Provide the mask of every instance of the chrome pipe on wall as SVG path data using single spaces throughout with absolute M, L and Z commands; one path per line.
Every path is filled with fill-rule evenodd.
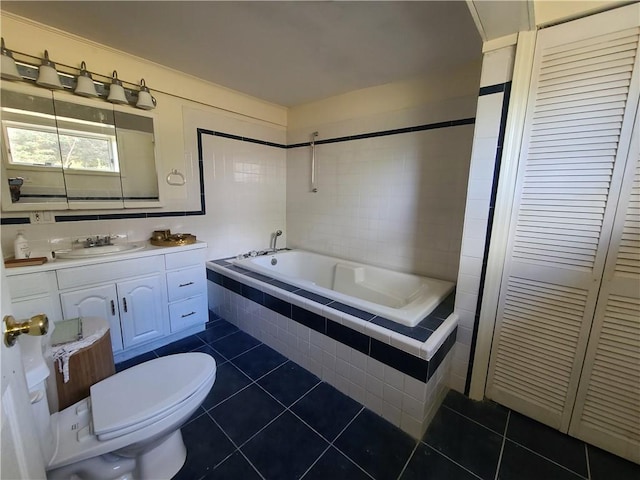
M 318 189 L 316 186 L 316 168 L 315 145 L 315 139 L 318 135 L 318 131 L 312 133 L 312 138 L 310 144 L 312 152 L 311 165 L 311 193 L 317 193 Z

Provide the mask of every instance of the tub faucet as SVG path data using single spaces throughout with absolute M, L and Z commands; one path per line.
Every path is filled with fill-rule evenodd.
M 277 248 L 276 246 L 278 237 L 282 235 L 282 230 L 276 230 L 274 234 L 273 235 L 273 242 L 271 250 L 275 253 L 277 252 Z

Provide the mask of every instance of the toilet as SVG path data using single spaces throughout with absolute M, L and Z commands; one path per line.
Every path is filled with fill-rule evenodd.
M 183 353 L 157 358 L 132 367 L 94 384 L 90 389 L 90 396 L 52 415 L 46 399 L 46 380 L 50 373 L 41 350 L 24 344 L 23 353 L 25 358 L 26 375 L 41 448 L 46 462 L 47 478 L 51 480 L 65 479 L 122 480 L 170 479 L 180 470 L 186 458 L 186 449 L 179 429 L 200 406 L 213 386 L 216 376 L 216 362 L 211 356 L 199 352 Z

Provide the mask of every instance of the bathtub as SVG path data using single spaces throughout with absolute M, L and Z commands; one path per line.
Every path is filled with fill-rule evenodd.
M 234 260 L 233 263 L 239 267 L 271 277 L 345 304 L 371 313 L 408 327 L 414 327 L 426 316 L 434 310 L 439 304 L 454 288 L 454 283 L 390 270 L 300 250 L 288 250 L 269 255 Z

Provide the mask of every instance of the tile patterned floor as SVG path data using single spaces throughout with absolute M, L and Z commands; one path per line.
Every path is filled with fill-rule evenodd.
M 640 480 L 640 467 L 554 430 L 491 402 L 474 402 L 455 392 L 449 393 L 425 435 L 419 442 L 262 343 L 221 319 L 213 318 L 205 331 L 117 365 L 118 371 L 133 365 L 159 356 L 190 351 L 202 351 L 213 356 L 219 365 L 215 385 L 203 404 L 182 429 L 188 453 L 185 465 L 174 478 L 178 480 L 216 479 L 315 480 L 332 479 L 375 480 L 544 479 Z

